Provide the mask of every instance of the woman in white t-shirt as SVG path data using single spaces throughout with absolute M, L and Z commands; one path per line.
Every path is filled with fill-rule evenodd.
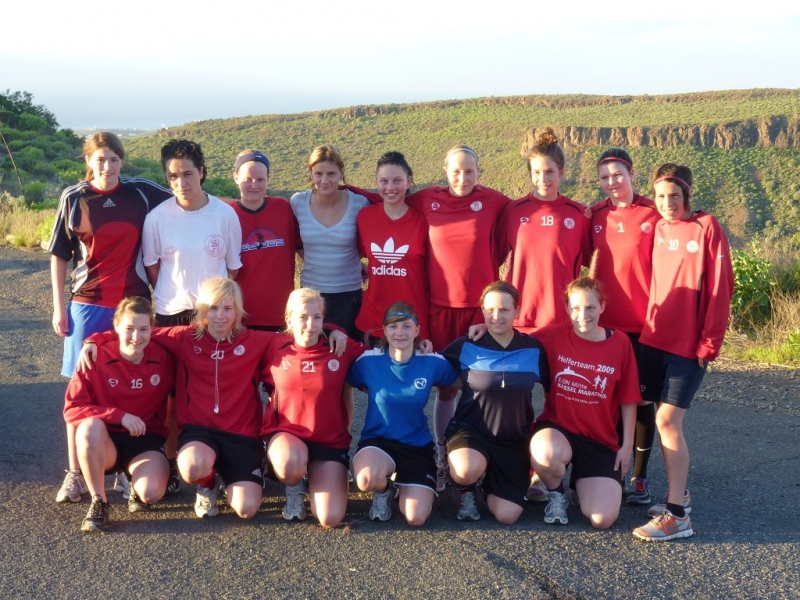
M 229 205 L 203 191 L 202 187 L 206 174 L 204 157 L 200 145 L 189 140 L 169 140 L 161 151 L 161 162 L 174 197 L 164 202 L 145 219 L 143 234 L 143 258 L 149 281 L 154 288 L 157 326 L 189 325 L 192 321 L 198 291 L 202 282 L 213 277 L 235 277 L 240 268 L 241 230 L 237 216 Z

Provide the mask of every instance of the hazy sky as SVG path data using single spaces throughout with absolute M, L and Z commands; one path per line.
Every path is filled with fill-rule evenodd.
M 63 127 L 156 127 L 203 119 L 273 113 L 290 113 L 354 105 L 510 95 L 579 93 L 622 95 L 755 88 L 800 88 L 800 4 L 775 0 L 755 2 L 693 0 L 618 2 L 507 0 L 364 2 L 298 0 L 238 3 L 197 1 L 50 2 L 17 0 L 5 2 L 0 12 L 0 88 L 33 92 L 35 101 L 52 110 Z

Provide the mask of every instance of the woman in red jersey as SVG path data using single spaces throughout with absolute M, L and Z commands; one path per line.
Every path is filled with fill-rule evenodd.
M 284 312 L 286 300 L 294 287 L 295 265 L 295 255 L 300 245 L 300 236 L 297 221 L 287 200 L 277 196 L 267 196 L 267 190 L 271 166 L 268 158 L 262 151 L 251 149 L 238 153 L 234 165 L 234 180 L 240 189 L 240 199 L 231 204 L 239 219 L 242 230 L 241 260 L 242 266 L 235 279 L 242 289 L 245 313 L 243 324 L 249 328 L 271 331 L 278 331 L 284 327 Z M 270 283 L 267 291 L 264 286 L 265 282 Z
M 693 175 L 689 167 L 666 163 L 656 171 L 654 182 L 654 201 L 663 219 L 656 224 L 653 254 L 653 272 L 645 321 L 640 340 L 639 367 L 644 399 L 659 403 L 656 418 L 667 474 L 669 489 L 665 501 L 652 506 L 648 512 L 653 518 L 649 523 L 634 530 L 633 536 L 648 541 L 662 541 L 691 536 L 693 532 L 690 518 L 691 498 L 686 487 L 689 465 L 689 452 L 683 432 L 683 421 L 693 398 L 703 379 L 708 363 L 719 355 L 728 322 L 733 288 L 733 275 L 728 242 L 720 223 L 708 213 L 691 210 Z
M 504 212 L 498 225 L 497 244 L 499 257 L 507 259 L 507 268 L 503 278 L 521 291 L 520 314 L 514 326 L 521 331 L 531 333 L 546 325 L 568 322 L 568 317 L 562 308 L 562 294 L 567 285 L 580 274 L 581 265 L 588 263 L 590 255 L 589 221 L 584 214 L 585 207 L 560 194 L 559 185 L 564 175 L 565 157 L 553 130 L 547 127 L 541 134 L 532 129 L 523 141 L 522 154 L 526 162 L 533 185 L 533 192 L 510 204 Z
M 626 333 L 633 344 L 634 354 L 638 357 L 639 337 L 644 323 L 649 294 L 652 269 L 652 254 L 655 224 L 661 218 L 652 200 L 634 192 L 632 180 L 634 175 L 633 162 L 628 152 L 621 148 L 610 148 L 602 153 L 597 162 L 599 184 L 608 197 L 593 205 L 587 213 L 591 220 L 592 247 L 598 252 L 595 277 L 603 284 L 604 294 L 608 300 L 603 316 L 603 325 Z M 647 467 L 655 434 L 655 404 L 644 401 L 637 407 L 633 470 L 627 504 L 646 505 L 651 502 L 647 477 Z
M 360 254 L 368 259 L 368 286 L 364 294 L 362 306 L 356 321 L 357 328 L 365 334 L 365 341 L 371 348 L 384 336 L 383 317 L 388 307 L 398 301 L 404 301 L 420 309 L 417 315 L 421 338 L 428 339 L 428 310 L 429 286 L 427 270 L 428 244 L 427 224 L 423 215 L 406 204 L 406 195 L 412 184 L 412 170 L 402 153 L 396 152 L 387 152 L 378 159 L 376 182 L 382 203 L 361 209 L 357 218 L 358 242 Z
M 287 501 L 282 513 L 285 520 L 305 520 L 304 494 L 309 493 L 311 511 L 323 527 L 333 528 L 339 525 L 345 516 L 347 504 L 349 453 L 351 438 L 349 431 L 353 413 L 352 394 L 345 381 L 349 367 L 365 350 L 363 344 L 349 344 L 341 356 L 331 357 L 329 343 L 322 334 L 325 302 L 319 291 L 301 287 L 290 294 L 286 310 L 287 333 L 291 336 L 269 352 L 266 374 L 274 390 L 264 416 L 261 436 L 266 439 L 268 461 L 275 477 L 286 485 Z
M 120 176 L 126 154 L 120 140 L 114 133 L 98 132 L 89 137 L 83 148 L 86 171 L 85 180 L 63 190 L 48 248 L 51 255 L 51 278 L 53 301 L 52 325 L 56 333 L 64 339 L 62 375 L 69 378 L 73 376 L 83 340 L 93 333 L 111 329 L 115 308 L 124 297 L 150 296 L 142 263 L 141 236 L 145 215 L 172 194 L 168 190 L 148 180 Z M 78 502 L 87 489 L 85 480 L 80 471 L 75 446 L 75 431 L 72 423 L 67 423 L 68 459 L 69 469 L 56 498 L 56 502 Z M 71 273 L 70 299 L 67 305 L 64 301 L 64 289 L 70 261 L 74 261 L 74 269 Z
M 157 344 L 149 344 L 154 319 L 150 302 L 140 297 L 122 299 L 115 312 L 112 322 L 118 338 L 118 344 L 107 344 L 100 349 L 93 370 L 76 373 L 70 381 L 65 398 L 64 419 L 76 429 L 76 445 L 79 462 L 92 498 L 91 506 L 81 526 L 83 532 L 101 531 L 108 523 L 108 505 L 104 484 L 105 472 L 122 471 L 129 473 L 132 487 L 128 507 L 131 512 L 136 512 L 161 499 L 165 493 L 169 472 L 164 446 L 167 429 L 165 422 L 167 397 L 173 387 L 175 368 L 172 356 Z
M 623 333 L 600 325 L 599 321 L 606 308 L 597 279 L 582 277 L 570 283 L 565 292 L 567 313 L 572 323 L 551 325 L 537 331 L 536 336 L 542 343 L 549 358 L 551 379 L 542 414 L 537 419 L 530 445 L 531 465 L 547 488 L 548 501 L 544 519 L 546 523 L 567 524 L 567 498 L 562 479 L 568 465 L 572 464 L 572 479 L 579 497 L 581 511 L 598 530 L 610 527 L 618 517 L 622 492 L 621 481 L 628 469 L 633 442 L 636 406 L 640 398 L 634 353 L 630 341 Z M 621 445 L 618 432 L 621 412 L 623 433 Z

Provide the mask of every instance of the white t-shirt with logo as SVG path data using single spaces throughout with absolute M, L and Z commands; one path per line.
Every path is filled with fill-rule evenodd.
M 195 308 L 199 287 L 204 280 L 213 277 L 226 277 L 229 270 L 238 270 L 242 265 L 240 258 L 241 240 L 241 228 L 234 210 L 216 197 L 209 195 L 207 205 L 196 211 L 188 211 L 181 208 L 174 197 L 165 201 L 146 216 L 142 236 L 143 263 L 146 267 L 161 262 L 155 290 L 156 312 L 167 316 Z

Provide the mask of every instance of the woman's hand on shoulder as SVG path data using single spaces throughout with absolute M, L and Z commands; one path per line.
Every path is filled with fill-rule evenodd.
M 487 324 L 476 324 L 470 326 L 468 332 L 467 337 L 471 340 L 475 341 L 481 339 L 488 329 Z
M 345 352 L 348 339 L 347 335 L 341 331 L 337 330 L 332 330 L 329 336 L 331 352 L 335 354 L 336 356 L 341 357 Z
M 82 373 L 87 372 L 92 369 L 93 365 L 97 357 L 97 345 L 93 342 L 86 342 L 85 340 L 78 357 L 77 366 L 77 370 Z
M 419 351 L 423 354 L 430 354 L 434 352 L 433 343 L 428 339 L 424 339 L 419 341 L 418 347 Z

